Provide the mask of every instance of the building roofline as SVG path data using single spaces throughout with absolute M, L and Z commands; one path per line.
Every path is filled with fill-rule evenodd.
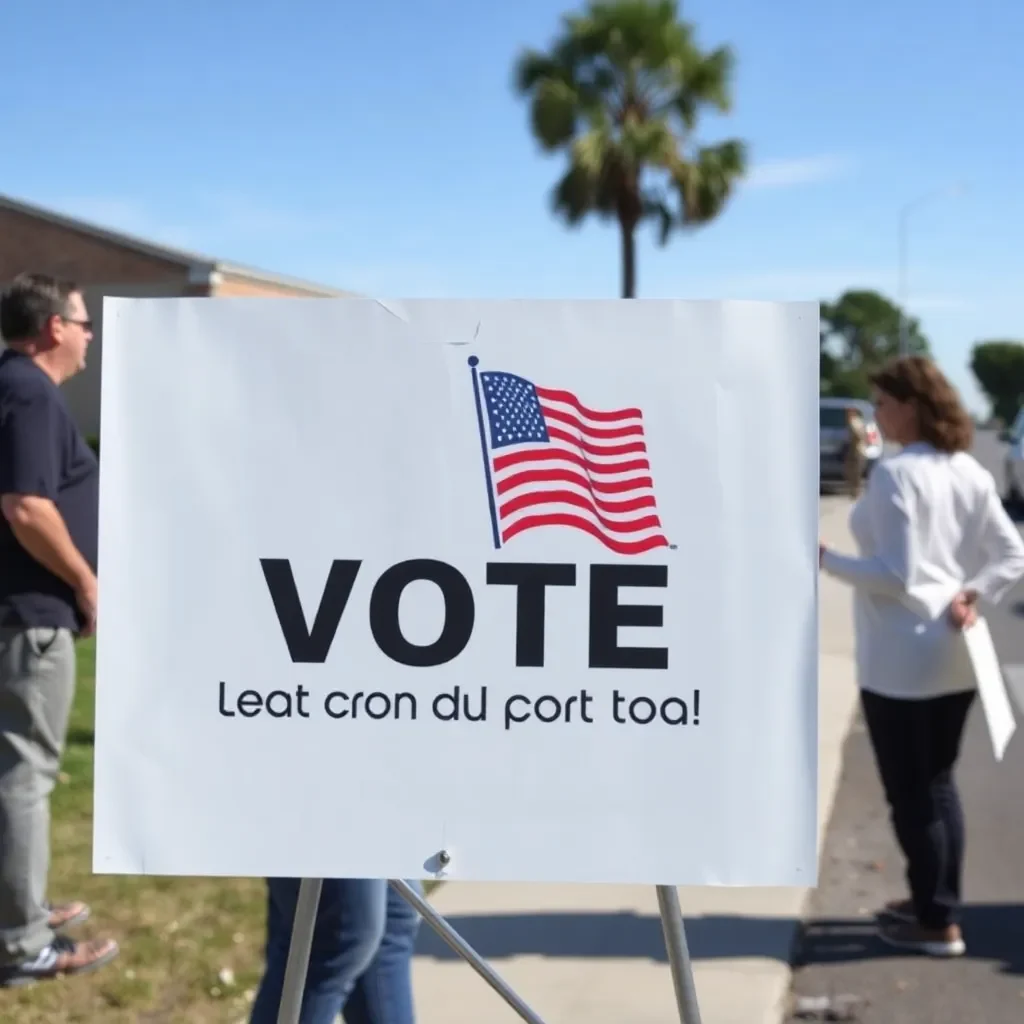
M 315 296 L 330 297 L 344 297 L 354 294 L 328 286 L 198 254 L 155 243 L 123 232 L 103 227 L 57 211 L 32 204 L 20 199 L 0 194 L 0 208 L 49 223 L 168 263 L 179 265 L 187 271 L 190 281 L 197 284 L 213 283 L 215 274 L 233 275 L 257 282 L 305 291 Z
M 217 261 L 211 264 L 203 264 L 204 268 L 208 265 L 211 284 L 215 275 L 230 275 L 240 277 L 250 281 L 279 286 L 307 292 L 312 296 L 341 298 L 348 297 L 356 297 L 356 293 L 327 286 L 306 280 L 234 263 Z

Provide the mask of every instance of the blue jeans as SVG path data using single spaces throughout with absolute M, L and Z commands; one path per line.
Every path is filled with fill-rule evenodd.
M 347 1024 L 414 1024 L 411 978 L 411 959 L 419 924 L 418 913 L 383 880 L 359 879 L 324 879 L 318 910 L 300 1018 L 301 1024 L 333 1024 L 341 1012 Z M 266 966 L 251 1018 L 251 1024 L 277 1024 L 277 1020 L 299 886 L 298 879 L 268 879 L 268 905 Z

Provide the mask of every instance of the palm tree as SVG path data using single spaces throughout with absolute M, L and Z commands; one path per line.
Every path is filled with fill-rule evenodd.
M 733 56 L 724 46 L 705 54 L 695 45 L 693 26 L 679 19 L 677 0 L 592 0 L 585 13 L 564 16 L 562 33 L 547 53 L 527 49 L 516 62 L 516 90 L 530 101 L 532 129 L 544 152 L 566 150 L 570 165 L 551 195 L 555 211 L 574 227 L 589 214 L 618 221 L 621 233 L 623 298 L 633 298 L 636 290 L 636 230 L 643 220 L 654 220 L 659 227 L 659 244 L 664 245 L 674 228 L 696 228 L 719 216 L 746 167 L 745 145 L 735 139 L 711 146 L 696 146 L 692 137 L 701 110 L 730 111 Z

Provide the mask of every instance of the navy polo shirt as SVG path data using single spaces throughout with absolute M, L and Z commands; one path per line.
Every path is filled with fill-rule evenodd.
M 0 494 L 33 495 L 52 499 L 63 518 L 74 544 L 95 572 L 98 543 L 98 461 L 73 420 L 58 385 L 28 357 L 9 348 L 0 353 Z M 73 589 L 34 559 L 19 543 L 5 517 L 0 516 L 0 627 L 65 627 L 77 632 L 82 623 Z

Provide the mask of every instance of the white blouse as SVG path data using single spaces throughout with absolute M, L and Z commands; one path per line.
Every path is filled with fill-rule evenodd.
M 980 593 L 979 614 L 984 613 L 984 603 L 997 604 L 1024 574 L 1024 541 L 1003 507 L 992 475 L 967 453 L 941 453 L 925 443 L 917 443 L 880 462 L 871 472 L 864 495 L 851 510 L 850 526 L 860 557 L 825 551 L 822 569 L 854 586 L 854 618 L 859 686 L 866 690 L 894 698 L 924 699 L 975 687 L 962 638 L 947 620 L 949 602 L 963 589 L 972 588 Z

